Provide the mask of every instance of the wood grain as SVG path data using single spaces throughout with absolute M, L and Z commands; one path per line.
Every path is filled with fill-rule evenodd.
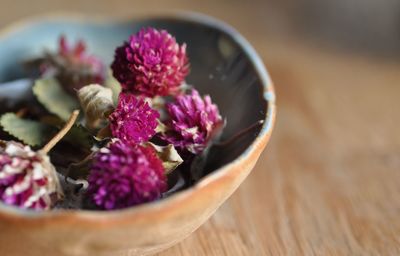
M 8 1 L 0 11 L 0 24 L 6 24 L 17 18 L 59 9 L 120 16 L 125 16 L 154 11 L 159 11 L 163 8 L 181 8 L 205 12 L 225 20 L 237 27 L 252 43 L 263 58 L 275 83 L 278 101 L 277 124 L 270 143 L 252 173 L 233 196 L 217 212 L 207 223 L 183 242 L 158 255 L 169 256 L 314 255 L 400 255 L 400 134 L 398 126 L 400 122 L 400 64 L 394 61 L 355 55 L 350 52 L 334 50 L 317 46 L 314 42 L 290 34 L 290 25 L 280 16 L 268 16 L 276 6 L 273 1 L 269 1 L 271 7 L 267 10 L 243 1 L 116 1 L 112 7 L 107 1 L 44 1 L 39 4 L 26 6 L 25 1 Z M 260 1 L 262 7 L 268 5 Z
M 400 222 L 398 217 L 400 212 L 400 175 L 399 171 L 400 135 L 396 126 L 400 122 L 400 118 L 397 112 L 400 106 L 400 76 L 400 65 L 335 53 L 327 53 L 301 46 L 281 44 L 260 47 L 266 63 L 275 82 L 278 99 L 277 123 L 271 142 L 250 176 L 234 195 L 212 218 L 209 222 L 181 244 L 160 255 L 358 255 L 400 255 Z

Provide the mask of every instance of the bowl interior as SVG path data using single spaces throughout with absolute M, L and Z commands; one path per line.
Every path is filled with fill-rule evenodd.
M 226 140 L 260 120 L 265 120 L 268 101 L 264 99 L 263 90 L 264 86 L 254 62 L 246 51 L 242 49 L 230 33 L 226 33 L 215 26 L 172 18 L 157 18 L 126 22 L 105 23 L 105 22 L 98 23 L 56 20 L 35 22 L 19 28 L 0 37 L 0 82 L 5 82 L 25 77 L 26 73 L 20 64 L 25 60 L 42 55 L 43 49 L 55 49 L 59 35 L 64 33 L 71 40 L 83 39 L 87 42 L 89 51 L 101 57 L 109 65 L 112 61 L 115 47 L 119 46 L 124 40 L 144 26 L 150 26 L 167 30 L 176 37 L 179 43 L 186 43 L 191 65 L 191 71 L 186 83 L 193 85 L 203 94 L 209 94 L 219 107 L 221 114 L 226 120 L 227 124 L 222 135 L 222 140 Z M 210 155 L 206 162 L 202 176 L 206 175 L 212 171 L 232 161 L 245 151 L 255 139 L 261 127 L 252 130 L 226 146 L 212 148 Z

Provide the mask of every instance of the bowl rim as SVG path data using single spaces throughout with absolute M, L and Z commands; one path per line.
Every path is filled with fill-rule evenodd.
M 185 202 L 197 191 L 209 186 L 224 182 L 224 178 L 228 177 L 230 171 L 234 168 L 245 164 L 249 164 L 248 160 L 255 157 L 257 161 L 259 155 L 269 140 L 272 131 L 275 123 L 276 109 L 274 86 L 260 56 L 256 52 L 250 43 L 235 29 L 226 23 L 210 16 L 201 13 L 186 11 L 164 11 L 160 13 L 156 12 L 145 15 L 140 15 L 134 14 L 128 17 L 110 17 L 91 15 L 93 16 L 76 13 L 60 12 L 29 17 L 13 22 L 0 30 L 0 40 L 4 39 L 25 29 L 41 23 L 52 22 L 87 23 L 96 25 L 106 24 L 114 24 L 149 20 L 166 19 L 188 22 L 210 27 L 219 30 L 240 46 L 243 51 L 252 62 L 253 66 L 261 81 L 262 86 L 263 98 L 266 102 L 265 117 L 261 130 L 250 146 L 235 159 L 202 178 L 199 182 L 184 190 L 180 191 L 160 200 L 155 201 L 128 208 L 109 211 L 77 210 L 60 209 L 49 211 L 29 211 L 6 205 L 0 203 L 0 219 L 6 219 L 10 221 L 22 221 L 25 223 L 33 223 L 40 219 L 44 220 L 57 219 L 62 223 L 63 221 L 71 218 L 77 221 L 100 223 L 104 226 L 108 224 L 127 219 L 140 221 L 144 217 L 149 215 L 158 216 L 165 209 L 172 209 L 178 205 Z

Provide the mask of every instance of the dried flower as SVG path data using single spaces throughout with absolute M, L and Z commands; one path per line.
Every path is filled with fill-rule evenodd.
M 137 94 L 153 97 L 158 95 L 163 96 L 176 93 L 189 71 L 189 65 L 186 50 L 186 44 L 179 45 L 174 37 L 164 30 L 157 30 L 153 28 L 145 28 L 129 38 L 129 42 L 126 42 L 121 46 L 116 49 L 114 62 L 112 64 L 113 75 L 121 84 L 124 90 Z
M 159 113 L 155 110 L 153 110 L 145 100 L 138 98 L 134 95 L 130 94 L 122 93 L 119 96 L 119 100 L 118 105 L 109 117 L 111 131 L 113 136 L 124 141 L 141 142 L 146 141 L 152 137 L 156 132 L 155 130 L 158 124 L 157 119 L 159 117 Z
M 198 154 L 205 149 L 214 129 L 223 122 L 219 112 L 218 107 L 212 103 L 210 96 L 206 95 L 203 99 L 199 94 L 197 90 L 192 89 L 189 95 L 178 95 L 173 103 L 168 103 L 166 107 L 170 117 L 167 123 L 169 130 L 160 137 L 183 151 L 188 151 L 194 154 Z
M 84 111 L 86 120 L 86 125 L 91 128 L 97 126 L 99 121 L 106 118 L 109 113 L 113 110 L 114 106 L 113 107 L 112 90 L 97 84 L 91 84 L 81 88 L 77 93 L 81 106 Z
M 88 179 L 89 183 L 88 196 L 99 208 L 107 210 L 124 208 L 138 204 L 155 200 L 161 197 L 161 194 L 167 190 L 167 182 L 161 160 L 157 157 L 153 147 L 146 147 L 118 140 L 113 142 L 106 147 L 101 149 L 95 154 Z
M 25 146 L 19 143 L 11 141 L 7 142 L 2 141 L 0 147 L 0 200 L 6 204 L 17 206 L 21 208 L 38 210 L 49 209 L 54 203 L 58 199 L 62 196 L 60 185 L 53 165 L 51 164 L 47 155 L 43 151 L 33 152 L 29 146 Z
M 81 39 L 73 46 L 68 45 L 66 38 L 62 35 L 59 40 L 59 47 L 57 53 L 50 53 L 45 57 L 41 66 L 42 75 L 46 77 L 56 77 L 60 82 L 69 92 L 74 93 L 76 89 L 79 89 L 87 84 L 96 83 L 102 84 L 105 79 L 105 66 L 99 58 L 93 55 L 88 55 L 86 52 L 86 45 Z

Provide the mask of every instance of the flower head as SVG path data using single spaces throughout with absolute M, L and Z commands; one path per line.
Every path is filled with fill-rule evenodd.
M 50 162 L 46 154 L 32 151 L 29 146 L 25 146 L 19 143 L 10 141 L 6 142 L 2 141 L 0 148 L 0 200 L 5 204 L 17 206 L 21 208 L 38 210 L 50 208 L 54 202 L 54 198 L 58 199 L 62 194 L 58 180 L 55 174 L 54 166 Z
M 91 84 L 83 87 L 77 91 L 77 95 L 82 108 L 84 110 L 86 122 L 86 126 L 90 128 L 96 127 L 102 120 L 106 118 L 109 113 L 114 109 L 113 98 L 113 93 L 111 89 L 97 84 Z
M 63 57 L 72 64 L 89 66 L 95 73 L 99 73 L 105 70 L 102 61 L 94 55 L 88 55 L 86 52 L 86 46 L 84 41 L 80 40 L 73 46 L 69 45 L 66 40 L 65 36 L 61 36 L 59 40 L 59 47 L 58 51 L 59 55 Z M 100 76 L 101 74 L 97 74 Z
M 155 200 L 161 197 L 161 194 L 167 190 L 167 182 L 161 160 L 157 157 L 153 148 L 136 145 L 117 140 L 113 142 L 106 147 L 101 149 L 95 154 L 88 179 L 89 183 L 88 194 L 90 198 L 99 208 L 107 210 L 124 208 L 138 204 Z
M 81 39 L 73 46 L 69 45 L 65 37 L 61 36 L 59 40 L 58 52 L 47 55 L 41 67 L 42 69 L 42 75 L 47 76 L 53 76 L 57 77 L 63 86 L 67 89 L 72 92 L 88 84 L 95 83 L 103 83 L 105 79 L 105 67 L 102 61 L 97 57 L 93 55 L 88 55 L 86 51 L 86 45 Z
M 186 44 L 180 45 L 176 42 L 174 37 L 164 30 L 157 30 L 153 28 L 145 28 L 129 38 L 129 42 L 125 42 L 122 46 L 118 47 L 115 52 L 115 58 L 112 64 L 113 75 L 121 84 L 124 90 L 137 94 L 141 94 L 149 97 L 170 95 L 176 93 L 189 71 L 189 65 L 186 50 Z
M 197 90 L 192 89 L 191 93 L 186 95 L 178 95 L 173 103 L 168 103 L 166 107 L 170 117 L 167 123 L 169 130 L 161 137 L 179 149 L 184 151 L 186 150 L 194 154 L 198 154 L 205 149 L 214 129 L 223 121 L 219 113 L 218 107 L 212 103 L 210 96 L 206 95 L 203 99 L 199 94 Z
M 123 141 L 140 142 L 146 141 L 152 137 L 156 132 L 155 130 L 158 125 L 157 118 L 159 118 L 159 113 L 155 110 L 153 110 L 145 100 L 138 98 L 133 94 L 120 93 L 118 105 L 109 117 L 110 127 L 113 136 Z

